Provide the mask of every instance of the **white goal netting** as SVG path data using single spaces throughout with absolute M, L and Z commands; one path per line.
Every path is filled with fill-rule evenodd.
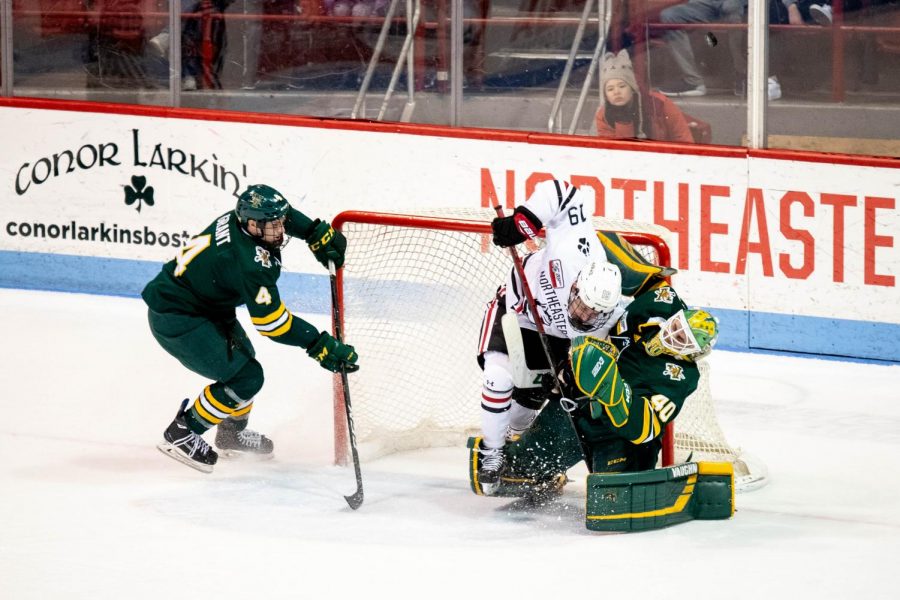
M 479 430 L 481 375 L 475 356 L 483 310 L 513 266 L 508 252 L 493 246 L 490 240 L 490 221 L 495 215 L 491 209 L 448 209 L 439 211 L 398 214 L 370 213 L 342 213 L 335 221 L 350 242 L 340 280 L 345 339 L 357 349 L 363 367 L 351 377 L 351 400 L 356 434 L 361 456 L 370 458 L 394 452 L 425 447 L 459 444 Z M 726 460 L 735 464 L 736 483 L 743 489 L 760 485 L 766 478 L 760 466 L 749 465 L 740 452 L 729 446 L 719 425 L 709 387 L 709 368 L 704 362 L 699 389 L 689 399 L 675 423 L 675 460 L 682 461 L 692 454 L 692 460 Z M 622 233 L 642 255 L 656 264 L 669 255 L 664 241 L 669 232 L 660 226 L 596 218 L 594 228 Z M 343 463 L 347 443 L 343 420 L 342 394 L 335 395 L 336 458 Z

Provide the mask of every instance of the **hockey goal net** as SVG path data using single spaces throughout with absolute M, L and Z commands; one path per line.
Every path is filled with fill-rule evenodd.
M 360 456 L 370 459 L 390 453 L 426 447 L 459 445 L 480 430 L 481 375 L 475 355 L 484 305 L 491 299 L 512 268 L 510 254 L 492 245 L 489 225 L 495 214 L 491 209 L 455 209 L 402 213 L 343 212 L 333 223 L 348 239 L 346 263 L 338 273 L 338 296 L 346 341 L 356 347 L 363 367 L 350 378 L 352 411 Z M 697 391 L 688 399 L 664 445 L 663 464 L 687 460 L 713 460 L 734 462 L 737 488 L 752 489 L 765 483 L 765 471 L 727 443 L 717 419 L 709 384 L 709 366 L 701 360 L 701 380 Z M 595 229 L 621 233 L 645 258 L 656 264 L 669 265 L 668 230 L 659 226 L 628 221 L 594 218 Z M 343 465 L 348 457 L 348 440 L 340 377 L 335 377 L 335 460 Z

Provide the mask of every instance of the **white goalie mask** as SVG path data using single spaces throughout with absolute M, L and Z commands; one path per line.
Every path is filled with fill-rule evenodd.
M 700 358 L 709 353 L 717 340 L 718 332 L 718 320 L 705 310 L 696 308 L 679 311 L 660 324 L 660 330 L 652 339 L 645 343 L 646 351 L 653 357 L 664 353 L 675 356 L 690 357 L 694 359 Z
M 583 332 L 591 332 L 604 325 L 611 316 L 621 297 L 621 274 L 618 267 L 603 260 L 593 259 L 580 272 L 570 291 L 567 309 L 569 320 L 574 329 Z

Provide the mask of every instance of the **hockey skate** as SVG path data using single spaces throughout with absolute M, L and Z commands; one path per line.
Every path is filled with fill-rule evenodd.
M 258 460 L 267 460 L 273 457 L 274 444 L 269 438 L 255 431 L 247 429 L 247 420 L 242 420 L 227 419 L 218 425 L 215 440 L 215 445 L 226 458 L 252 458 Z
M 478 473 L 478 479 L 484 495 L 493 495 L 499 486 L 501 478 L 507 468 L 506 459 L 502 448 L 481 448 L 479 451 L 481 455 L 481 464 Z
M 160 451 L 170 457 L 190 467 L 205 473 L 211 473 L 219 457 L 199 434 L 195 433 L 188 428 L 184 416 L 185 410 L 189 399 L 184 399 L 175 418 L 164 433 L 164 441 L 156 446 Z

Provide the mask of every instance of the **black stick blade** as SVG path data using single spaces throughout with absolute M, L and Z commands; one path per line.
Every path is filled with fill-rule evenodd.
M 363 490 L 359 489 L 357 492 L 349 496 L 344 496 L 344 497 L 351 509 L 356 510 L 362 505 L 364 498 Z

